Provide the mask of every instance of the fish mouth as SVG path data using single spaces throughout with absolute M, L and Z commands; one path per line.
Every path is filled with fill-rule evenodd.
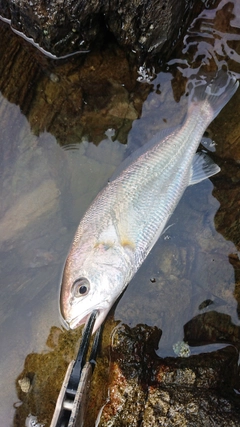
M 91 314 L 93 310 L 91 310 L 91 311 L 85 314 L 84 316 L 80 318 L 77 316 L 69 321 L 67 321 L 68 327 L 68 328 L 72 330 L 75 329 L 81 325 L 87 323 Z M 92 333 L 95 333 L 97 329 L 98 329 L 105 319 L 107 314 L 109 310 L 109 308 L 105 309 L 101 308 L 96 308 L 95 310 L 99 311 L 98 312 L 94 325 Z
M 75 329 L 88 321 L 89 318 L 91 313 L 86 314 L 83 318 L 82 316 L 80 320 L 78 315 L 74 318 L 69 320 L 63 317 L 63 316 L 60 312 L 60 322 L 61 324 L 67 331 Z
M 70 330 L 70 327 L 69 322 L 66 321 L 60 313 L 60 321 L 61 325 L 65 328 L 63 329 Z
M 89 318 L 91 313 L 86 314 L 83 318 L 82 316 L 80 320 L 78 316 L 75 317 L 75 318 L 68 322 L 67 323 L 70 329 L 75 329 L 83 324 L 87 323 L 87 322 Z

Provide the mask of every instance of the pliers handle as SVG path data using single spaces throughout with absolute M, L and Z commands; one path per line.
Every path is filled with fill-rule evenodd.
M 94 324 L 98 315 L 98 311 L 94 310 L 91 314 L 85 326 L 76 360 L 71 362 L 68 367 L 57 401 L 53 417 L 51 422 L 50 427 L 80 427 L 84 425 L 85 413 L 87 406 L 87 400 L 90 387 L 90 381 L 93 373 L 100 336 L 102 328 L 100 326 L 95 335 L 89 359 L 86 363 L 86 358 L 89 347 L 90 340 Z

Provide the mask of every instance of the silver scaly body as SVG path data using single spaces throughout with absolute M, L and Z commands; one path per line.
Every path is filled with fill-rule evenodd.
M 207 127 L 237 89 L 237 83 L 231 77 L 226 86 L 226 90 L 220 95 L 215 93 L 208 95 L 206 87 L 195 88 L 189 107 L 187 116 L 182 126 L 175 129 L 158 135 L 146 145 L 143 152 L 100 192 L 89 208 L 79 225 L 64 270 L 61 294 L 61 313 L 72 329 L 84 322 L 93 309 L 98 308 L 100 313 L 96 328 L 100 325 L 114 302 L 132 278 L 161 234 L 187 186 L 198 182 L 218 172 L 220 168 L 206 157 L 195 154 L 203 134 Z M 87 279 L 88 287 L 86 294 L 78 294 L 82 278 Z M 223 76 L 213 84 L 213 92 L 222 84 Z

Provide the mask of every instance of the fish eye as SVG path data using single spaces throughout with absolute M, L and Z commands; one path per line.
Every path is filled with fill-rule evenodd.
M 78 278 L 74 283 L 72 288 L 72 292 L 74 297 L 79 297 L 86 296 L 88 293 L 90 289 L 90 282 L 85 278 Z

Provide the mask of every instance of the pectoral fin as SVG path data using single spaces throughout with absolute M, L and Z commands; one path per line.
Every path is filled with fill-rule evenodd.
M 207 155 L 205 153 L 199 152 L 195 154 L 191 170 L 191 174 L 190 178 L 189 185 L 192 185 L 200 182 L 216 174 L 220 171 L 220 167 L 214 163 L 212 159 Z

